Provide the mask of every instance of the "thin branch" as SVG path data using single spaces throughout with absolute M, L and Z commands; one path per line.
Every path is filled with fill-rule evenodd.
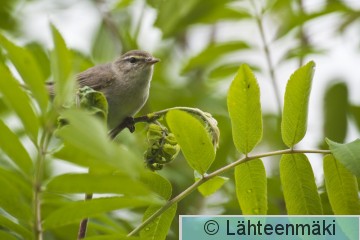
M 178 202 L 193 192 L 196 188 L 212 178 L 221 174 L 231 169 L 240 164 L 250 161 L 254 159 L 285 154 L 300 153 L 308 153 L 325 154 L 329 154 L 331 150 L 303 150 L 285 149 L 287 150 L 282 150 L 264 153 L 251 156 L 246 156 L 215 171 L 209 174 L 204 176 L 198 181 L 194 183 L 182 192 L 172 199 L 168 201 L 165 205 L 148 218 L 132 231 L 127 236 L 132 236 L 136 234 L 140 231 L 156 218 L 158 217 L 168 209 L 174 204 Z
M 34 196 L 34 210 L 35 216 L 34 227 L 35 239 L 38 240 L 42 240 L 43 238 L 42 220 L 41 211 L 41 189 L 44 167 L 44 163 L 49 142 L 50 139 L 52 135 L 51 131 L 50 133 L 45 131 L 44 133 L 43 131 L 39 144 L 37 151 L 38 149 L 38 156 L 35 167 L 35 176 L 33 184 Z
M 303 64 L 304 60 L 304 56 L 302 51 L 309 45 L 309 41 L 308 37 L 305 32 L 304 28 L 304 24 L 301 24 L 299 29 L 300 45 L 301 49 L 300 51 L 299 62 L 299 66 L 300 68 Z M 303 2 L 304 1 L 300 0 L 299 1 L 298 5 L 299 3 L 300 12 L 302 15 L 305 14 Z
M 78 234 L 77 240 L 79 240 L 85 238 L 87 229 L 88 219 L 89 218 L 84 218 L 86 219 L 83 219 L 80 223 Z M 86 194 L 85 197 L 85 201 L 93 199 L 92 198 L 93 194 Z
M 153 122 L 164 116 L 166 113 L 172 110 L 180 110 L 192 113 L 197 115 L 204 119 L 205 117 L 202 111 L 196 108 L 184 107 L 173 107 L 149 114 L 142 116 L 134 118 L 130 117 L 126 118 L 117 126 L 109 132 L 109 138 L 114 139 L 120 132 L 126 128 L 127 128 L 131 131 L 129 132 L 134 132 L 135 128 L 134 124 L 141 122 L 146 122 L 148 123 Z
M 259 32 L 260 32 L 261 39 L 263 46 L 264 52 L 266 59 L 267 65 L 269 72 L 275 96 L 279 115 L 281 115 L 282 107 L 281 95 L 279 91 L 279 86 L 278 88 L 277 80 L 275 74 L 274 65 L 271 56 L 269 45 L 267 41 L 263 24 L 263 9 L 259 14 L 254 2 L 250 1 L 253 6 L 255 14 L 255 17 Z

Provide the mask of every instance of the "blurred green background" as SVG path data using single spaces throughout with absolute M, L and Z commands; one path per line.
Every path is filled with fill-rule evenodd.
M 149 100 L 139 115 L 175 106 L 186 106 L 199 108 L 212 114 L 217 120 L 221 133 L 220 146 L 210 172 L 239 158 L 232 142 L 231 127 L 226 105 L 227 89 L 241 62 L 249 64 L 256 73 L 261 90 L 261 99 L 263 107 L 264 135 L 262 143 L 254 152 L 262 152 L 284 148 L 280 135 L 280 117 L 286 81 L 295 69 L 310 60 L 314 60 L 317 65 L 310 102 L 309 126 L 307 135 L 298 148 L 326 148 L 324 137 L 340 142 L 352 140 L 359 135 L 360 123 L 360 61 L 359 44 L 360 4 L 356 1 L 329 0 L 325 1 L 303 0 L 268 0 L 260 1 L 252 0 L 97 0 L 0 0 L 0 29 L 7 36 L 19 44 L 27 46 L 37 59 L 47 80 L 52 80 L 49 59 L 49 51 L 52 47 L 49 23 L 53 23 L 63 36 L 74 57 L 74 73 L 79 72 L 95 64 L 107 62 L 131 49 L 144 49 L 162 60 L 156 65 Z M 228 175 L 231 180 L 214 195 L 204 198 L 197 192 L 181 201 L 178 208 L 178 214 L 241 214 L 236 197 L 231 171 Z M 278 157 L 264 159 L 268 177 L 269 214 L 285 214 L 285 209 L 278 173 Z M 173 196 L 193 183 L 193 173 L 181 156 L 159 172 L 173 184 Z M 142 155 L 146 148 L 145 124 L 138 124 L 134 135 L 124 131 L 116 140 L 124 144 L 143 160 Z M 310 156 L 319 189 L 323 189 L 322 170 L 319 156 Z M 48 167 L 49 175 L 78 170 L 73 167 L 63 165 Z M 175 217 L 169 239 L 178 239 L 178 219 Z M 0 115 L 8 111 L 0 96 Z M 326 194 L 322 194 L 324 209 L 328 202 Z M 4 55 L 0 50 L 0 60 Z

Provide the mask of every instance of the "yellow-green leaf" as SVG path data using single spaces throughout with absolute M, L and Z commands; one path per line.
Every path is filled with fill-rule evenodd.
M 50 180 L 46 187 L 46 190 L 53 193 L 115 193 L 127 195 L 135 195 L 137 196 L 150 194 L 150 190 L 143 184 L 139 181 L 137 181 L 129 176 L 122 174 L 63 174 L 56 177 Z
M 43 229 L 50 229 L 55 228 L 69 224 L 79 222 L 81 219 L 94 216 L 101 213 L 107 212 L 124 208 L 130 208 L 143 207 L 149 205 L 154 202 L 149 199 L 144 199 L 124 197 L 109 197 L 107 198 L 99 198 L 86 201 L 71 202 L 49 214 L 49 216 L 44 220 L 43 225 Z
M 21 191 L 23 190 L 16 185 L 19 183 L 13 183 L 12 179 L 8 179 L 6 175 L 0 175 L 0 187 L 1 191 L 0 204 L 0 208 L 1 208 L 14 217 L 20 220 L 26 221 L 30 221 L 31 217 L 31 205 L 28 204 L 27 199 L 25 195 L 26 193 Z
M 267 182 L 265 169 L 263 164 L 260 159 L 255 159 L 248 162 L 238 165 L 235 169 L 235 174 L 236 192 L 240 207 L 244 215 L 263 215 L 267 214 Z
M 288 147 L 292 147 L 302 139 L 305 135 L 307 128 L 308 103 L 310 94 L 313 75 L 314 74 L 315 64 L 313 61 L 311 61 L 305 65 L 294 72 L 290 78 L 287 84 L 286 89 L 284 100 L 284 104 L 281 127 L 282 138 L 284 142 Z
M 324 131 L 324 135 L 328 138 L 332 139 L 337 142 L 343 142 L 346 136 L 347 130 L 348 121 L 347 117 L 348 111 L 348 92 L 347 85 L 342 82 L 334 85 L 327 89 L 324 99 L 324 125 L 323 129 Z
M 174 204 L 158 217 L 149 223 L 144 229 L 140 231 L 140 236 L 142 239 L 165 240 L 170 228 L 172 222 L 176 213 L 177 205 L 178 204 Z M 150 206 L 145 212 L 144 216 L 144 220 L 146 219 L 156 212 L 159 208 L 159 206 Z
M 25 128 L 26 132 L 35 143 L 38 135 L 39 125 L 39 120 L 34 110 L 31 105 L 31 101 L 27 94 L 21 89 L 19 83 L 14 78 L 9 71 L 4 65 L 0 63 L 0 91 L 3 95 L 6 102 L 16 113 L 19 117 Z
M 334 142 L 328 139 L 325 140 L 328 144 L 331 152 L 337 160 L 341 162 L 345 167 L 355 175 L 360 178 L 360 139 L 356 139 L 355 141 L 345 144 L 342 144 Z
M 142 171 L 146 171 L 139 161 L 134 160 L 134 155 L 129 151 L 123 147 L 113 142 L 108 138 L 107 131 L 105 124 L 95 117 L 81 109 L 70 109 L 62 112 L 62 117 L 64 118 L 70 123 L 60 128 L 56 133 L 65 143 L 63 149 L 56 153 L 56 157 L 84 166 L 93 167 L 93 169 L 104 169 L 115 168 L 119 171 L 124 172 L 132 172 L 132 174 L 138 174 Z
M 145 172 L 144 171 L 140 177 L 141 181 L 150 189 L 155 193 L 161 197 L 167 200 L 170 199 L 172 192 L 172 188 L 171 184 L 167 179 L 156 173 L 148 171 Z
M 33 235 L 30 231 L 19 224 L 12 221 L 7 218 L 3 215 L 0 215 L 0 226 L 3 228 L 8 229 L 15 232 L 23 237 L 23 239 L 33 239 Z
M 0 118 L 0 130 L 1 134 L 0 141 L 0 149 L 5 152 L 16 165 L 25 173 L 29 175 L 32 171 L 33 164 L 32 160 L 30 156 L 16 134 L 11 131 L 4 123 Z
M 202 174 L 206 172 L 214 160 L 215 158 L 215 152 L 211 137 L 202 123 L 198 119 L 183 111 L 177 110 L 173 110 L 168 112 L 166 116 L 166 120 L 172 132 L 175 136 L 188 163 L 190 167 Z
M 289 215 L 320 215 L 323 213 L 320 198 L 317 189 L 313 172 L 311 166 L 305 154 L 286 154 L 281 157 L 280 164 L 280 172 L 281 182 L 283 190 L 287 211 Z
M 199 186 L 198 189 L 199 192 L 205 197 L 213 194 L 221 188 L 229 179 L 230 178 L 219 176 L 215 176 Z M 196 181 L 200 180 L 200 178 L 195 178 Z
M 0 46 L 4 48 L 8 54 L 9 58 L 14 65 L 21 76 L 23 80 L 27 85 L 31 91 L 33 95 L 37 101 L 42 111 L 45 112 L 49 99 L 48 94 L 46 90 L 44 85 L 45 79 L 38 64 L 35 59 L 29 51 L 25 48 L 17 46 L 0 34 Z
M 106 235 L 90 236 L 83 239 L 86 240 L 115 240 L 113 239 L 120 240 L 144 240 L 139 237 L 132 237 L 134 236 L 128 237 L 127 234 L 112 234 L 110 235 Z
M 55 87 L 56 97 L 55 102 L 60 105 L 64 104 L 64 102 L 71 101 L 73 98 L 75 83 L 70 77 L 71 72 L 72 68 L 71 64 L 72 62 L 72 56 L 71 52 L 67 48 L 66 43 L 57 29 L 52 23 L 51 25 L 51 29 L 54 45 L 54 49 L 51 56 L 51 65 L 54 78 L 54 82 L 56 83 Z
M 250 153 L 261 139 L 262 135 L 262 120 L 260 100 L 260 92 L 258 84 L 254 75 L 249 67 L 245 63 L 239 67 L 238 72 L 233 81 L 228 92 L 227 103 L 231 121 L 233 138 L 237 150 L 245 154 Z
M 326 188 L 331 206 L 334 213 L 338 215 L 360 215 L 360 205 L 359 201 L 358 192 L 359 191 L 357 181 L 355 176 L 348 170 L 337 160 L 331 155 L 326 155 L 323 163 Z

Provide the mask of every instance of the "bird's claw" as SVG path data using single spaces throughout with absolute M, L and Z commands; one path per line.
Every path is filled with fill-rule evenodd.
M 135 130 L 135 122 L 133 117 L 128 117 L 124 119 L 124 122 L 126 127 L 126 129 L 127 127 L 132 134 Z

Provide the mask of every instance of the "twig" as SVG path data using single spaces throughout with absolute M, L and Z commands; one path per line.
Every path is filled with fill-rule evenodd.
M 254 159 L 272 156 L 280 155 L 284 154 L 301 153 L 310 153 L 325 154 L 329 154 L 331 150 L 303 150 L 285 149 L 287 150 L 282 150 L 265 153 L 255 155 L 251 156 L 246 156 L 215 171 L 209 174 L 204 176 L 198 181 L 194 183 L 182 192 L 172 199 L 170 200 L 162 207 L 133 230 L 126 236 L 132 236 L 136 234 L 140 231 L 156 218 L 160 216 L 164 212 L 168 209 L 174 204 L 178 202 L 193 192 L 196 188 L 212 178 L 221 174 L 231 169 L 240 164 L 250 161 Z
M 117 126 L 109 132 L 109 138 L 114 139 L 120 132 L 126 128 L 127 128 L 131 131 L 129 132 L 134 132 L 135 128 L 134 124 L 141 122 L 146 122 L 148 123 L 153 122 L 162 117 L 168 112 L 172 110 L 180 110 L 196 114 L 202 118 L 205 118 L 203 112 L 200 110 L 196 108 L 184 107 L 173 107 L 156 112 L 146 115 L 134 118 L 130 117 L 129 117 L 125 119 Z
M 41 186 L 42 182 L 43 172 L 45 157 L 47 151 L 46 150 L 49 143 L 49 139 L 51 138 L 52 134 L 51 132 L 45 132 L 47 131 L 43 132 L 41 137 L 38 149 L 38 157 L 36 162 L 35 171 L 35 176 L 33 185 L 34 193 L 34 202 L 35 222 L 34 227 L 35 239 L 38 240 L 42 240 L 43 238 L 42 220 L 41 211 Z
M 85 238 L 86 234 L 88 219 L 89 218 L 84 218 L 86 219 L 83 219 L 80 223 L 78 234 L 78 236 L 77 240 L 79 240 Z M 91 200 L 93 195 L 93 194 L 89 193 L 91 194 L 86 194 L 85 197 L 85 201 L 87 200 Z
M 265 32 L 263 24 L 263 19 L 262 10 L 260 14 L 259 12 L 258 14 L 255 3 L 252 0 L 251 3 L 253 5 L 255 12 L 255 17 L 258 28 L 260 33 L 261 39 L 263 46 L 267 64 L 269 71 L 270 77 L 274 91 L 275 96 L 279 114 L 279 117 L 281 114 L 282 104 L 281 97 L 275 74 L 273 61 L 272 61 L 270 49 L 265 35 Z
M 309 44 L 309 40 L 304 30 L 304 24 L 301 24 L 299 28 L 300 46 L 301 47 L 299 59 L 299 66 L 300 68 L 303 64 L 304 60 L 304 56 L 302 52 Z M 299 0 L 300 13 L 303 14 L 305 14 L 303 3 L 303 1 L 301 0 Z

